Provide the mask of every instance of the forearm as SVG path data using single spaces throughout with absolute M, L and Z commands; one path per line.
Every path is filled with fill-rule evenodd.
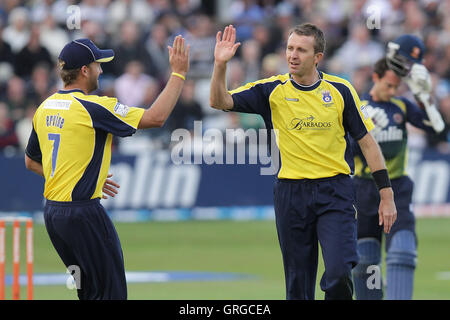
M 27 169 L 43 177 L 44 177 L 43 168 L 42 164 L 38 162 L 33 160 L 26 155 L 25 156 L 25 165 Z
M 445 124 L 436 106 L 431 100 L 431 96 L 428 94 L 420 94 L 417 96 L 415 96 L 417 101 L 422 104 L 424 108 L 429 120 L 429 124 L 437 134 L 443 131 L 445 127 Z
M 233 100 L 231 96 L 228 92 L 226 82 L 226 63 L 215 63 L 212 77 L 211 81 L 210 92 L 210 105 L 214 108 L 224 110 L 228 110 L 233 108 L 234 104 Z
M 43 177 L 44 177 L 43 168 L 41 164 L 36 165 L 32 170 L 35 173 Z
M 169 80 L 165 87 L 158 97 L 151 106 L 150 108 L 145 111 L 139 124 L 137 128 L 142 129 L 156 127 L 162 127 L 174 108 L 178 99 L 180 95 L 184 84 L 184 80 L 179 77 L 172 75 Z
M 372 173 L 382 169 L 386 169 L 384 158 L 378 144 L 371 134 L 367 133 L 364 137 L 357 141 L 363 154 L 370 169 Z
M 378 144 L 369 132 L 364 137 L 357 141 L 369 167 L 374 177 L 375 182 L 379 190 L 380 197 L 379 214 L 379 226 L 384 225 L 384 232 L 389 233 L 396 219 L 397 215 L 396 206 L 395 206 L 393 190 L 391 186 L 385 164 L 384 158 Z
M 416 100 L 425 110 L 430 121 L 424 121 L 425 125 L 432 127 L 435 132 L 438 133 L 444 130 L 445 124 L 437 108 L 433 101 L 432 95 L 432 82 L 430 74 L 425 66 L 416 62 L 412 67 L 410 72 L 408 76 L 404 79 L 410 89 L 414 95 Z

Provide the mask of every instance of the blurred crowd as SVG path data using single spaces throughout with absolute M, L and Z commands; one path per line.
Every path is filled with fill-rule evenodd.
M 116 96 L 122 103 L 132 106 L 148 108 L 162 89 L 170 74 L 167 47 L 176 35 L 182 34 L 191 46 L 190 54 L 191 66 L 184 89 L 175 110 L 163 128 L 140 131 L 132 137 L 115 141 L 114 148 L 122 152 L 138 152 L 143 149 L 158 149 L 171 147 L 171 132 L 180 127 L 193 132 L 194 120 L 203 120 L 201 129 L 216 128 L 261 128 L 264 124 L 258 116 L 217 111 L 209 107 L 209 82 L 213 66 L 213 57 L 216 32 L 232 22 L 237 28 L 237 40 L 242 42 L 236 56 L 228 65 L 227 81 L 229 90 L 255 80 L 286 72 L 285 45 L 289 29 L 297 23 L 312 22 L 324 31 L 327 43 L 325 56 L 319 67 L 321 71 L 341 76 L 351 81 L 360 95 L 371 89 L 372 66 L 385 52 L 387 42 L 403 34 L 414 34 L 423 39 L 427 49 L 424 63 L 432 75 L 434 96 L 438 107 L 447 125 L 444 132 L 436 136 L 426 135 L 418 129 L 409 128 L 410 145 L 423 148 L 430 146 L 444 153 L 450 153 L 449 134 L 450 112 L 450 0 L 420 0 L 416 1 L 388 0 L 284 0 L 85 0 L 79 1 L 63 0 L 0 1 L 0 151 L 8 156 L 23 152 L 31 129 L 31 120 L 36 109 L 44 99 L 62 87 L 56 67 L 57 56 L 64 45 L 71 39 L 88 37 L 101 48 L 113 48 L 115 52 L 114 61 L 102 65 L 103 73 L 100 78 L 100 88 L 94 94 Z M 406 86 L 402 85 L 398 93 L 414 100 Z

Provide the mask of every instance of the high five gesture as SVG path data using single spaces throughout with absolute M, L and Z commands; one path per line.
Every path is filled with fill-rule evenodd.
M 138 126 L 139 129 L 157 127 L 162 127 L 172 111 L 178 99 L 184 84 L 184 81 L 189 70 L 189 46 L 181 35 L 177 35 L 174 40 L 172 46 L 168 46 L 169 56 L 169 60 L 172 72 L 170 77 L 164 89 L 153 103 L 150 108 L 146 110 Z
M 214 55 L 216 63 L 225 63 L 229 61 L 235 54 L 237 49 L 240 45 L 240 42 L 236 43 L 236 30 L 231 24 L 224 29 L 222 36 L 222 31 L 219 31 L 216 36 L 216 43 Z
M 176 36 L 173 42 L 173 46 L 168 46 L 169 54 L 169 61 L 173 72 L 186 76 L 189 69 L 189 49 L 190 47 L 188 43 L 186 46 L 185 39 L 180 35 Z
M 240 45 L 240 42 L 236 43 L 236 29 L 232 25 L 226 26 L 223 32 L 219 31 L 216 36 L 216 44 L 214 54 L 215 61 L 210 90 L 210 104 L 213 108 L 225 110 L 229 110 L 232 109 L 234 104 L 231 95 L 228 93 L 226 83 L 226 63 L 233 58 L 237 49 Z

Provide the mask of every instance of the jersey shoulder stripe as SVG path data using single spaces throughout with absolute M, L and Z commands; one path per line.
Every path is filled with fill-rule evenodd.
M 282 83 L 284 84 L 285 82 L 289 80 L 289 74 L 285 74 L 281 75 L 278 75 L 263 79 L 258 80 L 253 82 L 250 82 L 245 85 L 230 91 L 228 92 L 232 95 L 236 93 L 239 93 L 243 91 L 248 90 L 256 86 L 260 86 L 267 87 L 271 92 L 277 86 Z
M 401 109 L 406 116 L 407 110 L 407 108 L 405 102 L 398 98 L 391 98 L 391 102 Z
M 102 105 L 95 102 L 90 101 L 78 98 L 76 98 L 89 114 L 92 120 L 92 124 L 94 128 L 99 128 L 118 136 L 126 136 L 134 134 L 137 128 L 130 125 L 130 124 L 124 121 L 110 110 Z
M 323 73 L 323 80 L 324 80 L 334 86 L 341 94 L 345 98 L 346 94 L 347 89 L 355 102 L 355 106 L 359 100 L 359 98 L 356 92 L 356 91 L 350 83 L 350 82 L 340 77 Z
M 120 120 L 122 120 L 120 117 L 121 113 L 116 113 L 114 112 L 114 108 L 118 102 L 118 99 L 105 96 L 87 95 L 80 97 L 73 95 L 74 98 L 84 106 L 94 104 L 104 109 Z
M 360 118 L 366 128 L 367 131 L 370 131 L 375 127 L 372 121 L 367 115 L 363 114 L 363 105 L 359 98 L 359 97 L 356 91 L 349 81 L 339 77 L 326 74 L 323 74 L 323 80 L 332 85 L 341 95 L 344 101 L 348 102 L 353 105 L 350 107 L 356 108 Z

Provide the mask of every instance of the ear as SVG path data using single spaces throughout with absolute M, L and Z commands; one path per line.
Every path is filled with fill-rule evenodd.
M 375 83 L 379 81 L 380 79 L 380 78 L 376 72 L 373 72 L 372 75 L 372 82 Z
M 315 65 L 317 66 L 322 59 L 324 54 L 322 53 L 324 52 L 319 52 L 315 54 Z
M 88 76 L 89 71 L 89 67 L 85 65 L 81 67 L 81 74 L 84 76 Z

